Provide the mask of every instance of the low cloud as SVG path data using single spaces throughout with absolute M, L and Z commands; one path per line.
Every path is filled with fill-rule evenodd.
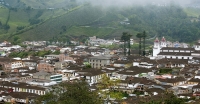
M 79 2 L 88 2 L 92 4 L 93 5 L 97 6 L 97 5 L 106 7 L 113 6 L 117 6 L 121 7 L 135 5 L 142 5 L 153 4 L 157 5 L 162 4 L 166 4 L 175 3 L 180 5 L 184 5 L 182 6 L 190 4 L 190 3 L 195 0 L 76 0 Z

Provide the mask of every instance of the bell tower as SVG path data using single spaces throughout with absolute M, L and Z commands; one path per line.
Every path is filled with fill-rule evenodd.
M 167 47 L 166 39 L 164 37 L 161 39 L 160 46 L 161 44 L 161 49 L 163 47 Z
M 160 46 L 160 42 L 157 37 L 154 41 L 153 54 L 153 56 L 157 56 L 160 52 L 161 47 Z

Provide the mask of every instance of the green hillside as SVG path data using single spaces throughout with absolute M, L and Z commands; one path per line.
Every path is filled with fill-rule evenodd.
M 50 10 L 43 10 L 39 9 L 41 10 L 34 9 L 29 11 L 22 9 L 17 9 L 13 10 L 11 9 L 9 13 L 9 9 L 4 8 L 0 8 L 0 14 L 3 14 L 0 16 L 0 20 L 2 24 L 6 24 L 6 21 L 8 21 L 7 23 L 10 27 L 11 28 L 7 31 L 10 33 L 17 31 L 17 27 L 24 26 L 24 27 L 29 26 L 30 26 L 30 22 L 29 20 L 34 18 L 35 19 L 41 20 L 45 20 L 55 15 L 58 15 L 64 12 L 65 11 L 61 9 L 61 10 L 52 11 Z
M 194 17 L 198 17 L 196 18 L 200 17 L 200 10 L 197 8 L 185 8 L 184 10 L 187 14 L 189 16 Z
M 34 9 L 41 9 L 56 8 L 70 8 L 78 5 L 73 1 L 75 0 L 5 0 L 5 2 L 9 4 L 9 7 L 16 8 L 23 8 L 30 7 Z
M 139 32 L 146 31 L 149 38 L 156 36 L 160 37 L 164 36 L 171 40 L 176 40 L 186 42 L 191 42 L 198 39 L 200 35 L 200 29 L 199 31 L 200 24 L 199 19 L 195 18 L 196 21 L 191 21 L 191 17 L 198 17 L 199 13 L 198 9 L 184 8 L 174 5 L 163 7 L 156 6 L 150 5 L 145 7 L 141 6 L 133 6 L 121 8 L 114 7 L 106 8 L 102 8 L 97 6 L 93 6 L 89 4 L 79 5 L 75 4 L 74 0 L 60 0 L 56 2 L 52 0 L 17 0 L 20 2 L 11 3 L 12 0 L 7 1 L 14 7 L 10 8 L 0 8 L 0 26 L 0 40 L 9 40 L 13 41 L 14 38 L 20 38 L 20 41 L 29 40 L 42 40 L 65 41 L 71 39 L 80 39 L 79 36 L 83 37 L 94 36 L 94 35 L 103 38 L 120 38 L 121 34 L 125 31 L 130 32 L 134 36 Z M 64 8 L 56 8 L 48 9 L 54 4 L 58 6 L 63 7 L 58 3 L 61 2 L 65 5 L 64 2 L 70 3 Z M 37 6 L 41 5 L 40 10 Z M 17 5 L 21 8 L 13 8 L 18 6 Z M 19 5 L 25 5 L 24 7 Z

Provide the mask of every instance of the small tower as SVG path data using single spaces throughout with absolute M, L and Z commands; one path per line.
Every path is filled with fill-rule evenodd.
M 153 56 L 157 56 L 160 52 L 161 46 L 160 48 L 160 43 L 157 37 L 154 42 L 153 52 Z
M 194 46 L 195 50 L 200 51 L 200 40 L 198 40 L 198 41 Z
M 158 38 L 157 37 L 154 41 L 154 48 L 159 48 L 160 46 Z
M 164 37 L 161 39 L 160 46 L 161 44 L 161 48 L 164 47 L 168 46 L 167 45 L 166 40 Z

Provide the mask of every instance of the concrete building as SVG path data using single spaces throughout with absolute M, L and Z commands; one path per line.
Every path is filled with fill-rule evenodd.
M 95 68 L 100 69 L 100 68 L 105 66 L 108 65 L 109 65 L 114 62 L 117 58 L 109 55 L 110 56 L 106 55 L 107 56 L 103 55 L 101 56 L 99 56 L 89 57 L 89 64 L 93 67 L 91 68 Z

